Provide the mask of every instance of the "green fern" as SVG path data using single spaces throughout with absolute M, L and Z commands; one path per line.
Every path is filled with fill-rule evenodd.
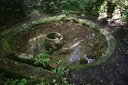
M 46 67 L 46 64 L 49 64 L 51 60 L 50 61 L 50 56 L 47 51 L 43 51 L 45 52 L 39 54 L 38 56 L 37 54 L 37 58 L 38 58 L 34 64 L 37 65 L 41 64 L 42 65 L 45 67 Z
M 63 67 L 62 68 L 58 67 L 60 68 L 56 68 L 52 70 L 53 72 L 59 75 L 63 75 L 67 73 L 68 73 L 69 69 L 67 69 Z

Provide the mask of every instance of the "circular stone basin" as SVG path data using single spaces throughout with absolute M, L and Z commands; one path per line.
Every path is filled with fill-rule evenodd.
M 50 56 L 51 62 L 50 66 L 54 68 L 59 67 L 57 66 L 65 67 L 76 68 L 74 69 L 81 68 L 92 67 L 100 64 L 106 61 L 112 54 L 115 49 L 116 45 L 116 42 L 114 38 L 109 31 L 106 30 L 101 28 L 93 23 L 90 22 L 86 20 L 78 19 L 68 19 L 69 22 L 64 22 L 67 20 L 66 16 L 62 16 L 46 18 L 44 19 L 40 19 L 32 21 L 26 22 L 16 25 L 13 27 L 8 32 L 8 30 L 3 33 L 3 39 L 1 43 L 2 49 L 4 51 L 3 56 L 4 57 L 12 58 L 12 59 L 16 60 L 23 61 L 28 64 L 28 61 L 34 62 L 37 58 L 36 56 L 43 52 L 47 50 L 49 51 L 50 49 Z M 72 20 L 76 20 L 77 23 L 72 23 Z M 51 51 L 50 48 L 54 48 Z
M 54 51 L 55 50 L 60 48 L 63 42 L 63 38 L 62 34 L 55 32 L 51 32 L 47 34 L 46 35 L 44 42 L 44 48 L 50 53 Z

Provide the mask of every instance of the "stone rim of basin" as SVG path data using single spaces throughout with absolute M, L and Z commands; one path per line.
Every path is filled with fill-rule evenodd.
M 57 32 L 48 32 L 50 33 L 46 34 L 44 42 L 45 49 L 50 53 L 54 50 L 59 49 L 63 43 L 63 35 Z
M 63 40 L 63 36 L 62 36 L 63 35 L 57 32 L 51 32 L 47 34 L 46 37 L 48 40 Z M 52 36 L 52 35 L 54 35 Z M 54 37 L 53 36 L 54 36 Z M 53 37 L 53 38 L 52 38 Z
M 93 67 L 97 65 L 99 65 L 104 62 L 111 56 L 114 51 L 116 47 L 116 41 L 114 37 L 112 35 L 108 30 L 102 28 L 94 23 L 87 20 L 79 19 L 80 18 L 76 18 L 74 19 L 78 21 L 76 22 L 82 23 L 80 24 L 84 26 L 84 25 L 88 27 L 88 29 L 91 29 L 99 31 L 100 33 L 104 35 L 107 41 L 108 45 L 108 47 L 104 54 L 96 61 L 89 64 L 84 65 L 84 68 Z M 27 30 L 31 29 L 32 26 L 40 24 L 46 24 L 57 21 L 60 21 L 64 19 L 65 20 L 67 20 L 67 16 L 63 15 L 61 15 L 59 16 L 52 17 L 46 18 L 41 18 L 36 20 L 30 21 L 29 21 L 22 23 L 16 27 L 16 25 L 12 27 L 12 28 L 11 32 L 10 30 L 8 30 L 3 33 L 2 32 L 2 36 L 5 36 L 2 43 L 2 47 L 4 45 L 4 41 L 9 38 L 9 40 L 13 40 L 14 36 L 21 32 L 27 28 Z M 82 68 L 82 67 L 74 67 L 71 69 L 75 69 Z M 7 52 L 12 49 L 7 49 L 8 47 L 4 48 L 6 49 L 8 50 L 4 52 Z M 12 35 L 12 37 L 8 36 L 5 35 L 8 34 Z M 8 42 L 7 42 L 8 44 L 10 43 Z M 72 21 L 72 18 L 71 19 Z

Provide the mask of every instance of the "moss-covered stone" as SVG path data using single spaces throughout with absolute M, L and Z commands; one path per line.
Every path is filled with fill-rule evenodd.
M 53 73 L 40 67 L 35 67 L 27 64 L 23 64 L 9 59 L 4 58 L 0 58 L 0 70 L 4 72 L 9 76 L 11 76 L 15 78 L 23 78 L 32 79 L 30 78 L 34 77 L 38 79 L 41 79 L 42 78 L 46 81 L 50 82 L 53 80 L 51 79 L 56 79 L 56 75 Z

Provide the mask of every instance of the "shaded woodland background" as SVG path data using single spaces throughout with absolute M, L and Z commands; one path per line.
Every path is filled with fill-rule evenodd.
M 48 15 L 52 16 L 53 15 L 67 14 L 68 15 L 70 14 L 78 16 L 82 16 L 89 15 L 94 16 L 98 18 L 99 16 L 104 20 L 112 19 L 114 11 L 118 9 L 118 15 L 119 19 L 121 17 L 123 21 L 127 22 L 128 20 L 128 1 L 126 0 L 10 0 L 0 0 L 0 30 L 4 30 L 7 27 L 11 25 L 21 21 L 25 19 L 25 20 L 29 18 L 30 16 L 34 15 L 39 16 Z M 119 14 L 120 12 L 120 16 Z

